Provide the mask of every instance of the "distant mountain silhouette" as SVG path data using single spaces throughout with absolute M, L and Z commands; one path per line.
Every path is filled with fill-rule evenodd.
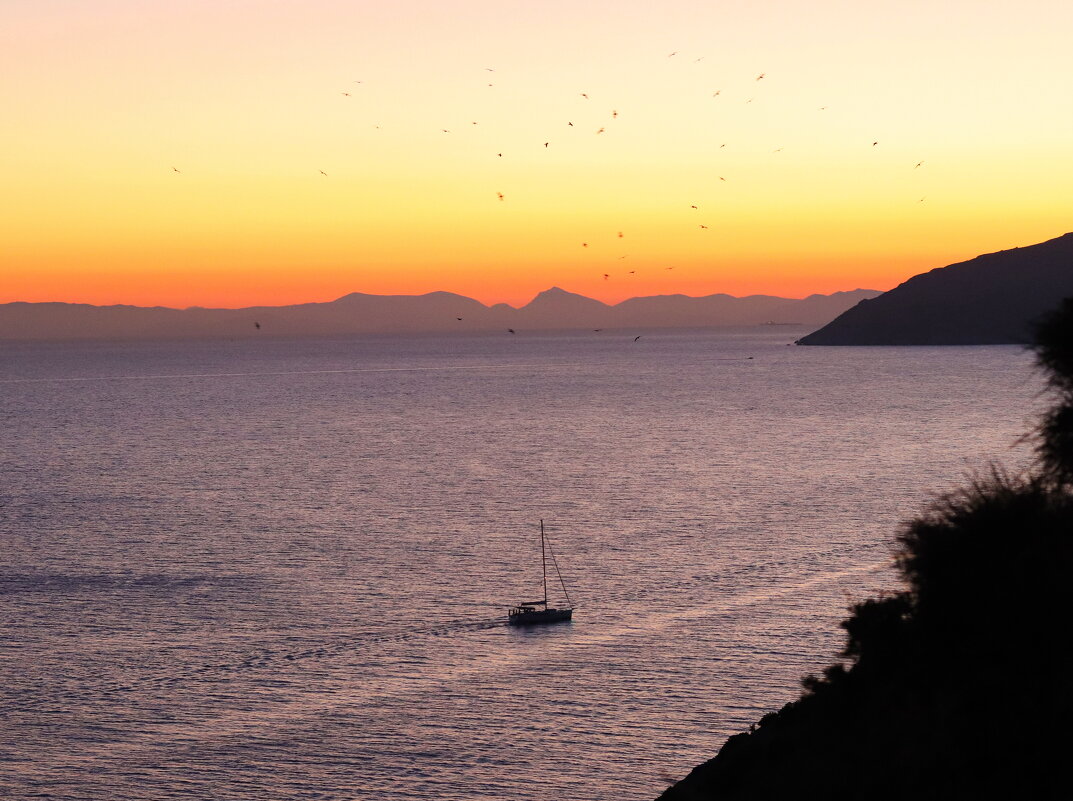
M 959 345 L 1029 343 L 1034 322 L 1057 307 L 1062 299 L 1073 295 L 1073 232 L 1043 243 L 985 255 L 916 276 L 879 297 L 860 302 L 817 331 L 799 340 L 801 345 Z
M 612 306 L 553 286 L 519 309 L 502 303 L 490 306 L 451 292 L 434 292 L 421 295 L 376 295 L 352 293 L 330 302 L 228 309 L 140 307 L 126 305 L 98 306 L 84 304 L 15 302 L 0 305 L 0 340 L 45 340 L 332 335 L 363 333 L 407 333 L 469 331 L 611 328 L 702 327 L 772 323 L 823 324 L 863 298 L 875 297 L 879 291 L 860 289 L 798 300 L 766 296 L 737 298 L 721 294 L 697 298 L 680 295 L 634 298 Z

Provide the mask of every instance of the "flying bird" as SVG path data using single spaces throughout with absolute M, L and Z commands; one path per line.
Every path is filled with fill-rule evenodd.
M 721 90 L 718 90 L 714 92 L 712 96 L 715 97 L 720 96 L 721 92 Z
M 605 132 L 605 128 L 602 127 L 598 129 L 596 133 L 599 134 Z
M 581 93 L 580 96 L 586 99 L 589 99 L 588 95 L 585 93 Z
M 327 173 L 322 170 L 319 170 L 320 174 L 325 175 L 323 176 L 327 177 Z
M 573 123 L 568 121 L 568 126 L 573 127 Z
M 620 238 L 623 238 L 624 236 L 623 232 L 619 231 L 617 235 L 619 239 Z
M 516 333 L 514 329 L 510 328 L 507 329 L 509 333 L 514 334 Z
M 347 92 L 341 92 L 342 95 L 347 96 L 351 96 L 351 93 Z
M 701 224 L 699 227 L 702 229 L 706 229 L 709 227 L 706 225 Z
M 495 70 L 491 68 L 485 68 L 484 67 L 485 71 L 494 72 Z
M 612 118 L 617 118 L 618 114 L 617 110 L 613 110 L 612 113 Z
M 182 172 L 173 166 L 172 168 L 174 172 L 178 173 Z
M 502 192 L 497 192 L 497 197 L 500 201 L 504 201 L 504 196 Z
M 545 142 L 544 145 L 545 148 L 547 148 L 549 144 L 548 142 Z
M 673 52 L 668 55 L 668 58 L 677 55 L 677 51 Z
M 914 166 L 914 170 L 916 168 L 918 168 L 925 162 L 921 161 Z
M 586 248 L 588 247 L 588 243 L 584 242 L 582 243 L 582 247 Z
M 609 279 L 609 274 L 603 274 L 604 281 Z
M 877 140 L 876 142 L 875 140 L 872 144 L 873 147 L 877 146 L 878 144 Z
M 720 149 L 726 147 L 726 145 L 725 143 L 720 145 Z
M 725 177 L 721 176 L 719 176 L 720 181 L 726 182 L 724 181 L 726 181 Z
M 639 335 L 635 337 L 633 341 L 635 342 L 639 340 L 640 339 L 642 335 Z
M 699 210 L 697 205 L 691 205 L 691 208 L 697 210 Z
M 497 153 L 497 157 L 502 157 L 503 154 L 501 153 Z
M 256 329 L 259 330 L 260 330 L 261 326 L 259 322 L 255 321 L 254 324 Z
M 761 73 L 757 76 L 756 81 L 758 81 L 764 78 L 765 77 L 765 73 Z
M 460 317 L 457 317 L 456 319 L 457 321 L 461 321 L 464 319 Z
M 635 271 L 631 271 L 633 270 L 629 271 L 630 276 L 631 275 L 635 274 Z
M 450 132 L 449 129 L 441 129 L 441 131 L 446 133 Z

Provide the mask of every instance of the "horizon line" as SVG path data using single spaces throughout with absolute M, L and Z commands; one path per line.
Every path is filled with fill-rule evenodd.
M 257 304 L 234 306 L 204 306 L 195 304 L 187 306 L 169 306 L 158 304 L 148 305 L 120 302 L 100 304 L 81 301 L 51 300 L 34 301 L 16 300 L 0 302 L 0 306 L 19 304 L 34 305 L 56 304 L 86 306 L 97 308 L 126 307 L 148 309 L 162 309 L 178 311 L 201 310 L 219 310 L 236 311 L 246 309 L 271 309 L 297 306 L 333 303 L 353 295 L 382 298 L 416 298 L 439 294 L 451 295 L 473 301 L 489 309 L 500 305 L 517 310 L 524 308 L 548 292 L 558 291 L 596 302 L 611 308 L 633 300 L 652 298 L 666 298 L 675 297 L 697 299 L 723 296 L 740 300 L 759 297 L 775 298 L 790 301 L 804 300 L 810 297 L 828 297 L 839 294 L 857 292 L 873 292 L 884 293 L 888 291 L 862 287 L 825 293 L 814 292 L 798 297 L 758 293 L 735 295 L 725 292 L 714 292 L 703 295 L 689 295 L 682 292 L 633 296 L 614 303 L 610 303 L 554 285 L 536 293 L 530 300 L 518 306 L 502 301 L 487 303 L 458 292 L 440 289 L 416 293 L 371 293 L 354 290 L 327 300 L 307 300 L 275 305 Z

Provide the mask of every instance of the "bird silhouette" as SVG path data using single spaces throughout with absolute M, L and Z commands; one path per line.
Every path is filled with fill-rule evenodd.
M 668 58 L 677 55 L 677 51 L 673 52 L 668 55 Z
M 457 317 L 456 319 L 457 321 L 461 321 L 464 319 L 460 317 Z
M 603 330 L 602 328 L 596 328 L 598 329 L 593 329 L 594 332 L 599 332 Z
M 259 322 L 255 321 L 254 324 L 255 328 L 258 330 L 260 330 L 261 326 Z
M 546 149 L 549 145 L 549 143 L 547 142 L 546 143 L 545 141 L 544 146 Z
M 697 205 L 691 205 L 691 208 L 697 210 L 699 210 Z
M 573 127 L 573 123 L 568 121 L 568 126 Z
M 509 333 L 514 334 L 516 333 L 514 329 L 510 328 L 507 329 Z
M 603 274 L 604 281 L 609 279 L 609 274 Z
M 618 114 L 617 110 L 613 110 L 612 113 L 612 118 L 617 118 Z
M 914 166 L 914 170 L 916 168 L 918 168 L 925 162 L 921 161 Z
M 605 128 L 602 127 L 598 129 L 596 133 L 599 134 L 605 132 Z
M 639 340 L 640 339 L 642 335 L 637 335 L 634 339 L 633 341 L 635 342 Z
M 720 145 L 720 149 L 726 147 L 726 145 L 725 143 Z
M 765 78 L 765 73 L 761 73 L 757 76 L 756 81 L 762 80 L 761 79 Z
M 351 93 L 347 92 L 342 92 L 341 94 L 345 96 L 351 96 Z
M 495 70 L 491 68 L 485 68 L 484 67 L 485 71 L 494 72 Z
M 875 140 L 872 144 L 873 147 L 877 146 L 878 144 L 877 140 L 876 142 Z
M 701 224 L 699 227 L 702 229 L 706 229 L 709 227 L 706 225 Z
M 173 166 L 172 168 L 174 172 L 178 173 L 182 172 Z
M 712 96 L 715 97 L 720 96 L 721 92 L 721 90 L 718 90 L 714 92 Z
M 586 99 L 589 99 L 589 96 L 585 93 L 581 93 L 580 96 Z
M 501 153 L 497 153 L 497 157 L 502 157 L 503 154 Z
M 583 248 L 587 248 L 588 247 L 588 243 L 587 242 L 583 242 L 582 245 Z
M 500 201 L 504 201 L 504 196 L 502 192 L 497 192 L 497 197 Z
M 721 176 L 719 176 L 719 180 L 724 182 L 726 181 L 725 177 Z
M 323 176 L 327 177 L 327 173 L 322 170 L 319 170 L 320 174 L 325 175 Z
M 624 237 L 624 235 L 622 231 L 619 231 L 617 235 L 619 239 Z

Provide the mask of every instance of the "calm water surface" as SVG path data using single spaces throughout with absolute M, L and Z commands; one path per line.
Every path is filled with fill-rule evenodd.
M 1028 449 L 1015 443 L 1040 405 L 1041 380 L 1019 347 L 851 349 L 785 347 L 804 330 L 762 327 L 746 330 L 598 334 L 2 346 L 0 365 L 0 797 L 11 799 L 648 799 L 714 753 L 726 738 L 797 695 L 800 676 L 828 664 L 839 647 L 846 603 L 895 585 L 889 562 L 892 533 L 937 490 L 951 489 L 991 459 L 1023 465 Z M 577 609 L 573 623 L 534 629 L 506 628 L 505 607 L 540 594 L 538 519 L 544 518 Z

